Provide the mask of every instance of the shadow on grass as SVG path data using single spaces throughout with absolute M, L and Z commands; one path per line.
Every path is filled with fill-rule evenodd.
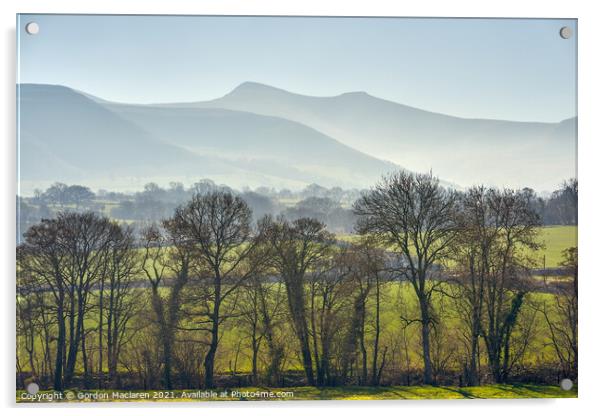
M 463 398 L 469 399 L 473 399 L 478 398 L 468 391 L 462 388 L 457 388 L 443 387 L 443 389 L 445 389 L 451 392 L 462 394 Z

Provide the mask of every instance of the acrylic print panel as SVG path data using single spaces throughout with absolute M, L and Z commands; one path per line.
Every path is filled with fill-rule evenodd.
M 16 398 L 18 402 L 55 402 L 363 399 L 540 398 L 577 396 L 577 329 L 576 20 L 182 16 L 45 15 L 18 15 L 18 157 Z

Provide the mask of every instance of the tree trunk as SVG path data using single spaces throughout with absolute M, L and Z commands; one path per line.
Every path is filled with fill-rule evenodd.
M 256 384 L 258 379 L 258 368 L 257 364 L 258 356 L 259 344 L 256 338 L 256 334 L 253 334 L 252 339 L 252 381 L 255 385 Z
M 430 315 L 426 299 L 420 299 L 421 319 L 421 326 L 422 344 L 424 368 L 423 375 L 423 380 L 424 384 L 433 384 L 432 367 L 430 352 Z
M 478 336 L 475 332 L 473 327 L 473 331 L 471 335 L 470 358 L 469 367 L 466 381 L 468 386 L 479 386 L 478 373 L 477 361 L 478 343 Z
M 205 388 L 214 388 L 214 364 L 215 356 L 217 349 L 217 341 L 218 331 L 216 323 L 214 322 L 211 332 L 211 341 L 209 349 L 207 353 L 204 361 L 205 375 Z
M 75 293 L 72 289 L 70 298 L 69 331 L 69 346 L 68 351 L 64 351 L 67 355 L 64 371 L 64 383 L 68 385 L 71 381 L 75 367 L 75 363 L 80 342 L 80 326 L 78 321 L 79 317 L 76 313 L 75 302 Z
M 309 340 L 309 332 L 306 319 L 302 283 L 295 284 L 295 280 L 302 282 L 302 277 L 285 279 L 289 307 L 295 332 L 300 346 L 300 350 L 302 358 L 302 362 L 308 385 L 315 385 L 315 381 L 313 369 L 313 365 Z
M 56 352 L 56 356 L 54 378 L 54 385 L 53 387 L 55 391 L 63 391 L 63 359 L 66 340 L 66 328 L 63 308 L 64 296 L 61 292 L 59 299 L 57 310 L 58 335 Z
M 313 386 L 316 384 L 313 371 L 313 366 L 311 354 L 308 337 L 306 332 L 305 334 L 301 336 L 299 340 L 300 344 L 302 357 L 302 361 L 308 384 Z
M 114 340 L 113 333 L 116 328 L 113 328 L 114 312 L 115 305 L 114 304 L 114 288 L 112 283 L 109 292 L 109 304 L 107 310 L 108 315 L 107 318 L 107 356 L 108 378 L 112 386 L 116 386 L 115 385 L 116 368 L 113 368 L 114 354 Z M 102 368 L 101 371 L 102 374 Z
M 158 340 L 161 344 L 162 349 L 163 369 L 163 373 L 164 385 L 166 389 L 171 389 L 172 385 L 171 376 L 171 348 L 169 340 L 169 329 L 165 319 L 163 301 L 158 291 L 158 286 L 153 285 L 152 290 L 152 303 L 159 328 L 158 336 Z
M 99 360 L 98 363 L 98 388 L 102 390 L 103 378 L 103 342 L 104 308 L 104 276 L 103 276 L 100 283 L 99 300 L 99 312 L 98 347 Z
M 318 345 L 318 332 L 316 324 L 315 313 L 315 294 L 314 292 L 315 288 L 312 283 L 312 287 L 310 295 L 311 296 L 310 307 L 310 320 L 312 337 L 313 351 L 313 359 L 315 363 L 316 367 L 316 384 L 321 387 L 324 383 L 323 363 L 320 357 Z
M 211 316 L 212 323 L 211 332 L 211 339 L 209 349 L 204 360 L 205 376 L 205 388 L 214 388 L 214 365 L 216 352 L 218 347 L 219 337 L 219 324 L 220 314 L 221 292 L 221 278 L 218 270 L 215 272 L 214 287 L 214 293 L 215 299 L 213 307 L 213 312 Z
M 364 317 L 362 317 L 362 321 L 359 340 L 360 344 L 360 349 L 362 357 L 362 368 L 360 384 L 365 385 L 368 379 L 368 364 L 367 349 L 365 343 L 365 334 L 364 321 Z
M 274 333 L 265 295 L 260 286 L 259 297 L 260 301 L 263 330 L 268 348 L 269 351 L 270 361 L 267 371 L 268 384 L 273 386 L 280 384 L 280 367 L 283 356 L 282 346 L 278 345 L 274 337 Z
M 372 376 L 372 385 L 377 386 L 380 381 L 378 363 L 379 344 L 380 338 L 380 279 L 377 273 L 376 280 L 376 301 L 375 310 L 375 335 L 373 351 Z
M 164 370 L 164 374 L 165 388 L 168 390 L 172 390 L 173 386 L 172 387 L 171 371 L 172 351 L 172 347 L 170 339 L 170 334 L 164 334 L 163 341 L 163 350 Z
M 86 389 L 90 388 L 89 387 L 89 366 L 86 345 L 86 337 L 84 323 L 83 318 L 80 323 L 81 327 L 81 340 L 82 356 L 84 376 L 84 384 Z
M 329 342 L 330 334 L 324 334 L 322 341 L 322 350 L 321 363 L 320 368 L 321 366 L 321 381 L 319 381 L 319 385 L 327 385 L 330 380 L 330 370 L 329 366 L 330 362 L 330 340 Z

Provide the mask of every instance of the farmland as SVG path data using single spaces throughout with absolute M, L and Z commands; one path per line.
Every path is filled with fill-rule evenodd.
M 537 233 L 537 241 L 542 244 L 542 248 L 538 250 L 526 250 L 526 254 L 532 257 L 536 268 L 551 268 L 558 267 L 562 261 L 562 252 L 568 248 L 577 246 L 577 226 L 551 226 L 539 227 Z M 337 237 L 340 241 L 351 242 L 356 241 L 358 237 L 356 234 L 338 234 Z
M 336 232 L 338 212 L 348 222 L 350 213 L 318 198 L 288 212 L 288 216 L 312 212 L 308 207 L 331 210 L 323 223 L 313 215 L 289 218 L 285 215 L 255 217 L 246 199 L 226 189 L 210 189 L 193 195 L 161 221 L 119 220 L 85 209 L 56 210 L 55 217 L 31 225 L 17 251 L 19 274 L 17 384 L 23 387 L 34 381 L 44 389 L 90 391 L 111 388 L 121 391 L 235 390 L 248 392 L 267 387 L 295 391 L 288 399 L 352 399 L 374 394 L 375 398 L 451 398 L 560 396 L 554 388 L 562 377 L 576 379 L 576 288 L 577 254 L 575 225 L 542 225 L 540 215 L 532 208 L 532 193 L 476 188 L 464 195 L 441 188 L 434 177 L 401 172 L 385 179 L 385 186 L 406 190 L 391 192 L 379 188 L 357 200 L 353 208 L 354 234 Z
M 577 246 L 577 226 L 549 226 L 547 227 L 542 227 L 539 232 L 539 240 L 544 246 L 540 253 L 534 254 L 539 260 L 540 267 L 558 267 L 562 261 L 562 252 L 568 248 Z M 544 255 L 545 257 L 545 266 L 544 263 Z

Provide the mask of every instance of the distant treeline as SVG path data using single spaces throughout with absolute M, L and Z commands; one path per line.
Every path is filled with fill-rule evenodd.
M 336 233 L 353 233 L 357 218 L 350 207 L 368 190 L 346 190 L 339 187 L 327 188 L 313 183 L 300 191 L 262 187 L 237 191 L 224 185 L 217 185 L 212 180 L 204 179 L 187 188 L 182 183 L 171 183 L 166 189 L 152 182 L 144 186 L 144 190 L 133 193 L 124 193 L 101 190 L 95 193 L 85 186 L 56 183 L 45 190 L 36 190 L 33 197 L 25 198 L 19 197 L 17 201 L 19 210 L 19 228 L 17 232 L 17 239 L 31 225 L 44 218 L 50 218 L 61 210 L 84 211 L 93 211 L 116 219 L 144 223 L 150 221 L 159 221 L 170 216 L 176 207 L 188 200 L 195 194 L 204 194 L 217 190 L 227 191 L 240 196 L 252 210 L 254 219 L 258 219 L 267 214 L 274 215 L 282 215 L 290 220 L 307 217 L 316 219 L 325 224 L 330 231 Z M 577 180 L 569 179 L 550 195 L 542 196 L 527 188 L 523 190 L 530 195 L 532 207 L 539 216 L 543 225 L 577 225 Z
M 566 247 L 561 273 L 550 280 L 532 275 L 533 254 L 541 248 L 538 237 L 541 221 L 536 198 L 531 191 L 474 187 L 463 192 L 443 188 L 433 176 L 400 172 L 388 176 L 356 199 L 352 206 L 357 236 L 352 242 L 341 241 L 320 221 L 296 211 L 296 219 L 266 214 L 257 220 L 244 194 L 213 186 L 197 187 L 186 200 L 160 221 L 150 221 L 138 228 L 85 209 L 85 203 L 62 196 L 66 209 L 29 227 L 17 249 L 17 382 L 22 387 L 33 379 L 43 387 L 61 390 L 69 387 L 139 389 L 210 388 L 228 386 L 444 384 L 469 385 L 523 381 L 550 383 L 564 377 L 577 378 L 577 317 L 578 259 L 576 247 Z M 190 192 L 176 185 L 167 190 L 150 185 L 141 195 L 154 195 L 153 201 L 170 199 L 165 195 Z M 561 200 L 577 186 L 572 181 L 548 201 Z M 79 190 L 91 205 L 108 194 L 92 196 Z M 301 201 L 323 198 L 320 194 L 303 194 Z

